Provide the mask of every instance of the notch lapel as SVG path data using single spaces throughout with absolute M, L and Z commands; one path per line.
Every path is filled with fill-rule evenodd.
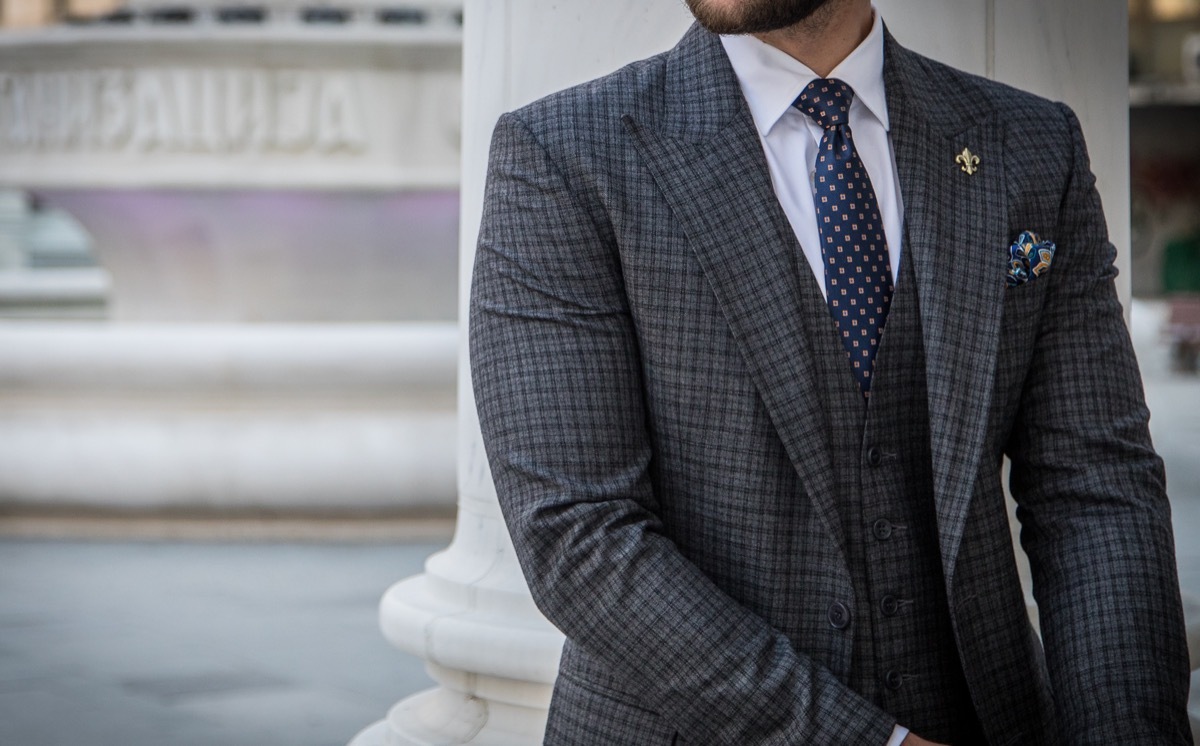
M 750 113 L 718 38 L 694 26 L 678 47 L 667 71 L 668 116 L 651 126 L 626 115 L 622 120 L 660 189 L 680 223 L 715 294 L 766 407 L 806 491 L 844 559 L 845 547 L 842 528 L 835 508 L 827 422 L 815 384 L 815 372 L 803 323 L 800 288 L 802 251 L 775 195 L 764 153 Z
M 943 568 L 948 594 L 952 587 L 955 565 L 978 475 L 991 404 L 1005 284 L 1007 215 L 1002 138 L 994 112 L 971 109 L 968 93 L 927 90 L 932 78 L 924 60 L 903 49 L 888 35 L 885 74 L 892 139 L 904 203 L 906 247 L 912 253 L 926 356 L 934 495 Z M 980 158 L 978 172 L 968 175 L 954 159 L 967 147 Z

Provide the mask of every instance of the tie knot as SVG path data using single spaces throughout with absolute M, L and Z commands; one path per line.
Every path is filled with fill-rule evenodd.
M 848 115 L 854 94 L 849 85 L 838 79 L 816 79 L 807 86 L 797 98 L 793 105 L 811 118 L 821 127 L 827 129 L 834 128 L 848 124 Z

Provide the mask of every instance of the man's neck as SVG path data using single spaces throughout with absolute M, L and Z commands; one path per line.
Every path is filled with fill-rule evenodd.
M 758 39 L 783 51 L 799 61 L 821 77 L 825 77 L 852 52 L 869 35 L 874 19 L 870 0 L 832 0 L 808 18 L 794 26 L 755 35 Z

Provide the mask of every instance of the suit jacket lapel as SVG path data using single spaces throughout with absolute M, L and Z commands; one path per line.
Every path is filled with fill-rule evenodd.
M 844 554 L 844 535 L 835 509 L 827 420 L 814 382 L 815 370 L 802 322 L 800 248 L 777 200 L 754 123 L 718 38 L 694 26 L 671 55 L 666 82 L 667 114 L 658 122 L 640 122 L 635 112 L 621 119 L 686 233 L 720 303 L 790 457 L 831 536 Z M 954 105 L 960 98 L 929 89 L 926 62 L 887 37 L 885 75 L 891 131 L 905 211 L 906 250 L 912 251 L 926 353 L 935 501 L 945 578 L 950 586 L 981 459 L 990 408 L 1003 299 L 1007 235 L 1002 143 L 993 112 Z M 954 159 L 966 147 L 981 159 L 978 172 L 965 174 Z
M 912 252 L 926 355 L 934 493 L 944 574 L 949 592 L 970 502 L 978 476 L 991 401 L 1005 285 L 1007 226 L 1002 143 L 994 113 L 982 110 L 956 110 L 944 91 L 927 90 L 926 62 L 900 46 L 888 35 L 885 74 L 891 132 L 904 205 L 906 249 Z M 967 147 L 980 158 L 977 172 L 968 176 L 954 158 Z
M 641 123 L 631 114 L 622 118 L 660 189 L 679 220 L 716 295 L 767 408 L 810 498 L 840 550 L 844 552 L 844 535 L 835 508 L 826 421 L 814 381 L 815 372 L 803 326 L 799 273 L 802 251 L 774 193 L 766 160 L 750 113 L 718 38 L 694 26 L 673 53 L 667 72 L 668 115 L 660 123 Z

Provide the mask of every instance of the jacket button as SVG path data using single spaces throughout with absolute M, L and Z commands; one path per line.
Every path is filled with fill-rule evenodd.
M 835 602 L 828 608 L 828 621 L 832 628 L 839 630 L 845 629 L 850 624 L 850 613 L 847 607 L 841 602 Z
M 893 532 L 893 524 L 889 521 L 885 519 L 879 519 L 873 524 L 872 531 L 875 538 L 881 541 L 889 540 L 892 536 Z
M 890 617 L 895 616 L 898 611 L 899 604 L 896 598 L 891 595 L 885 595 L 880 602 L 880 609 L 884 616 Z
M 870 465 L 874 467 L 877 467 L 881 465 L 883 461 L 883 455 L 881 450 L 875 446 L 871 446 L 867 452 L 867 460 Z
M 892 691 L 896 691 L 900 689 L 903 683 L 903 676 L 895 670 L 889 670 L 884 677 L 884 683 L 887 688 Z

